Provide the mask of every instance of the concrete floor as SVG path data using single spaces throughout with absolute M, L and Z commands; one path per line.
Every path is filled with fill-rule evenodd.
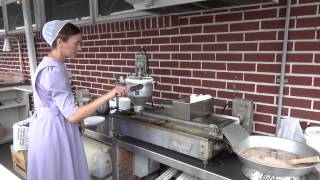
M 13 143 L 7 143 L 5 144 L 0 144 L 0 164 L 1 164 L 6 168 L 12 172 L 20 178 L 23 179 L 25 178 L 22 177 L 17 173 L 13 170 L 11 155 L 10 145 Z

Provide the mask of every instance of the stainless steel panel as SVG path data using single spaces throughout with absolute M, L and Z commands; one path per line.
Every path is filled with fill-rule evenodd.
M 139 121 L 125 119 L 121 118 L 113 117 L 113 131 L 120 134 L 128 136 L 150 143 L 185 154 L 205 161 L 212 157 L 212 140 L 176 131 L 170 130 L 149 124 L 139 122 Z

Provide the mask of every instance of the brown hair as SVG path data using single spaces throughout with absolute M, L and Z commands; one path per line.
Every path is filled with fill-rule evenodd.
M 57 37 L 53 42 L 52 44 L 52 48 L 56 48 L 56 42 L 59 37 L 63 42 L 66 42 L 71 36 L 81 33 L 80 29 L 76 26 L 74 24 L 68 23 L 63 26 L 63 27 L 60 31 Z

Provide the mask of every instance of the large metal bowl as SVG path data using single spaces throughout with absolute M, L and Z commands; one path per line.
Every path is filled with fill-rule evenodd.
M 314 165 L 308 165 L 300 166 L 289 168 L 283 168 L 270 166 L 255 162 L 241 155 L 239 152 L 244 149 L 256 147 L 260 147 L 271 148 L 276 150 L 280 150 L 292 153 L 297 155 L 302 158 L 312 156 L 319 156 L 319 154 L 316 150 L 305 144 L 281 138 L 266 136 L 249 136 L 244 139 L 235 147 L 233 147 L 234 152 L 237 154 L 240 160 L 244 165 L 264 173 L 276 176 L 287 176 L 296 177 L 303 176 L 307 174 L 314 169 Z

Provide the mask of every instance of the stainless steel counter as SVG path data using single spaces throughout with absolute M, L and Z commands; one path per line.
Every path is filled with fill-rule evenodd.
M 240 162 L 234 154 L 230 154 L 226 152 L 220 154 L 210 160 L 206 168 L 204 168 L 203 161 L 164 148 L 137 140 L 126 136 L 112 138 L 108 134 L 104 133 L 98 132 L 99 127 L 92 127 L 90 128 L 85 128 L 83 134 L 88 137 L 96 140 L 103 143 L 114 146 L 112 148 L 120 147 L 149 158 L 182 171 L 184 171 L 197 176 L 203 179 L 224 179 L 222 180 L 231 179 L 247 179 L 241 174 L 240 167 Z M 102 126 L 107 127 L 107 133 L 109 129 L 109 124 L 107 119 L 106 121 L 98 126 Z

